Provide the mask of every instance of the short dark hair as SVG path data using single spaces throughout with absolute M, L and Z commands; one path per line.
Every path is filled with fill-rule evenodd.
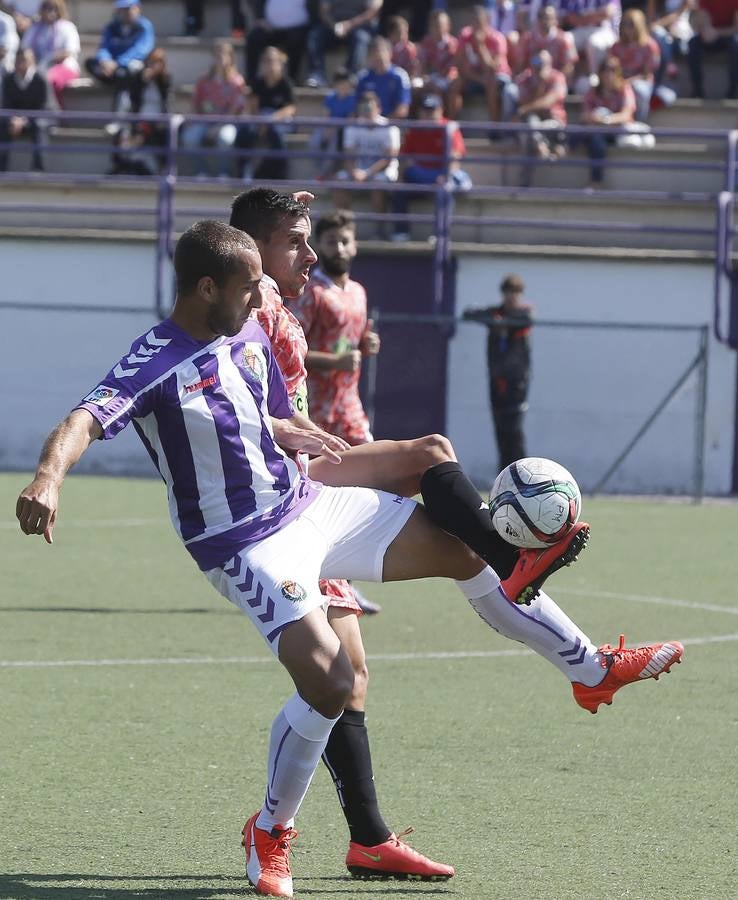
M 256 240 L 268 242 L 273 234 L 286 219 L 295 219 L 309 216 L 309 207 L 304 203 L 295 200 L 291 194 L 282 193 L 270 188 L 255 188 L 242 193 L 235 198 L 231 207 L 230 225 L 249 234 Z
M 319 240 L 323 233 L 332 229 L 348 227 L 354 231 L 356 230 L 355 216 L 351 210 L 339 209 L 323 214 L 315 226 L 315 234 L 316 240 Z
M 347 68 L 343 67 L 339 67 L 334 70 L 331 80 L 333 84 L 346 81 L 353 81 L 353 77 L 351 72 Z
M 218 286 L 223 286 L 228 277 L 236 271 L 240 262 L 238 254 L 244 251 L 258 253 L 258 249 L 253 239 L 247 234 L 224 223 L 212 220 L 201 220 L 190 227 L 180 238 L 175 248 L 174 259 L 177 293 L 182 295 L 194 290 L 201 278 L 208 276 L 212 278 Z
M 520 276 L 514 273 L 511 273 L 506 275 L 500 284 L 500 292 L 523 292 L 525 288 L 524 282 Z

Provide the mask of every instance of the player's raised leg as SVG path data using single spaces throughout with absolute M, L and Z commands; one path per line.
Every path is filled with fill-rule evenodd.
M 515 548 L 504 540 L 494 528 L 485 502 L 458 463 L 451 442 L 442 435 L 435 434 L 408 441 L 381 441 L 354 447 L 342 454 L 342 463 L 338 467 L 320 459 L 311 462 L 311 475 L 324 483 L 339 486 L 361 485 L 410 497 L 421 492 L 428 515 L 438 527 L 460 539 L 499 574 L 508 597 L 518 602 L 528 602 L 557 569 L 575 561 L 586 545 L 589 535 L 588 523 L 580 523 L 559 542 L 542 552 Z
M 542 590 L 528 606 L 515 604 L 508 597 L 497 574 L 474 555 L 464 544 L 436 528 L 421 508 L 417 508 L 389 547 L 384 559 L 383 580 L 390 581 L 431 576 L 452 577 L 481 618 L 502 635 L 525 644 L 554 665 L 574 686 L 575 700 L 594 713 L 601 702 L 610 703 L 615 691 L 626 684 L 649 678 L 656 678 L 681 659 L 683 646 L 675 641 L 634 649 L 603 647 L 598 649 L 588 636 Z

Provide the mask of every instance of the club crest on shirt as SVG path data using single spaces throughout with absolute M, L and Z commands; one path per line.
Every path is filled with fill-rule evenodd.
M 302 602 L 306 596 L 306 591 L 302 586 L 293 580 L 286 580 L 281 583 L 280 588 L 282 594 L 284 598 L 294 603 Z
M 264 363 L 261 357 L 250 347 L 246 346 L 243 352 L 243 363 L 248 372 L 259 382 L 263 382 L 265 375 Z
M 83 399 L 82 403 L 91 403 L 100 407 L 104 407 L 111 400 L 120 393 L 119 389 L 111 388 L 105 385 L 100 385 Z

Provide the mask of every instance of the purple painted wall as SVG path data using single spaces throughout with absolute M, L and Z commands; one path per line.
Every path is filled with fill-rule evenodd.
M 381 317 L 377 325 L 382 341 L 382 348 L 377 361 L 376 399 L 374 434 L 377 438 L 409 439 L 433 432 L 444 433 L 446 428 L 446 401 L 448 329 L 431 324 L 382 322 Z M 395 313 L 433 313 L 434 261 L 432 255 L 374 255 L 361 251 L 352 269 L 352 276 L 363 284 L 367 290 L 369 309 Z M 454 274 L 452 270 L 441 312 L 453 311 L 454 299 L 453 294 Z M 366 397 L 366 369 L 365 365 L 362 394 Z

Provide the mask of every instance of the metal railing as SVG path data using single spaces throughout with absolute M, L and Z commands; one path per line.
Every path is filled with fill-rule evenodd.
M 432 201 L 432 212 L 388 213 L 362 212 L 362 221 L 427 226 L 435 237 L 433 311 L 439 313 L 445 293 L 453 240 L 463 227 L 546 230 L 557 235 L 580 232 L 619 234 L 634 232 L 711 239 L 715 246 L 714 329 L 716 340 L 736 346 L 738 339 L 723 323 L 723 295 L 726 280 L 733 282 L 732 249 L 736 232 L 733 222 L 737 169 L 738 131 L 678 129 L 652 129 L 657 147 L 667 149 L 673 140 L 688 139 L 710 142 L 724 151 L 720 160 L 654 160 L 645 155 L 635 159 L 605 158 L 604 169 L 668 170 L 678 177 L 694 173 L 713 173 L 722 184 L 722 191 L 656 190 L 610 190 L 589 195 L 578 188 L 552 188 L 506 184 L 476 183 L 469 195 L 476 199 L 495 199 L 506 196 L 548 199 L 581 198 L 595 199 L 603 214 L 601 219 L 576 218 L 570 219 L 499 215 L 471 215 L 455 211 L 461 194 L 450 182 L 431 185 L 399 183 L 350 183 L 338 180 L 321 180 L 320 192 L 348 190 L 355 194 L 380 190 L 390 198 L 397 193 Z M 159 171 L 150 176 L 116 175 L 116 184 L 148 182 L 157 187 L 153 207 L 136 204 L 104 207 L 109 216 L 152 216 L 156 239 L 156 269 L 154 279 L 157 313 L 165 314 L 170 303 L 168 264 L 172 256 L 177 216 L 224 216 L 223 208 L 177 208 L 177 186 L 194 180 L 180 171 L 183 158 L 210 157 L 215 153 L 232 157 L 233 162 L 264 157 L 296 161 L 340 158 L 339 151 L 319 151 L 309 147 L 265 151 L 262 147 L 222 149 L 180 147 L 181 127 L 194 123 L 219 124 L 233 121 L 221 116 L 150 115 L 39 111 L 23 112 L 0 110 L 0 120 L 19 114 L 39 122 L 46 130 L 67 126 L 104 126 L 112 122 L 125 129 L 143 121 L 162 130 L 163 145 L 147 149 L 160 160 Z M 562 170 L 590 167 L 590 159 L 577 156 L 552 161 L 529 156 L 519 140 L 532 132 L 528 125 L 516 123 L 464 123 L 459 123 L 467 139 L 493 134 L 514 139 L 514 147 L 496 148 L 494 153 L 467 153 L 461 165 L 516 167 L 529 174 L 542 167 L 555 166 Z M 714 225 L 647 224 L 639 221 L 614 221 L 606 215 L 609 203 L 715 204 Z M 60 212 L 87 218 L 102 210 L 89 204 L 30 204 L 0 199 L 0 211 L 53 215 Z M 81 144 L 56 140 L 42 147 L 46 156 L 72 151 L 78 155 L 124 153 L 126 148 L 115 148 L 110 141 Z M 347 121 L 312 117 L 296 117 L 287 123 L 291 130 L 346 127 Z M 584 139 L 589 135 L 604 134 L 610 137 L 630 133 L 626 128 L 570 126 L 562 130 L 569 138 Z M 34 173 L 34 180 L 58 181 L 60 176 L 74 185 L 95 184 L 104 176 L 82 173 L 65 175 Z M 392 123 L 403 129 L 438 129 L 438 123 L 402 120 Z M 447 171 L 451 156 L 451 132 L 447 129 L 441 168 Z M 0 173 L 0 186 L 27 179 L 27 173 Z M 284 190 L 305 188 L 305 179 L 279 181 Z M 238 126 L 266 124 L 260 116 L 239 117 Z M 0 153 L 10 150 L 14 144 L 0 142 Z M 231 179 L 234 188 L 245 186 L 241 179 Z

